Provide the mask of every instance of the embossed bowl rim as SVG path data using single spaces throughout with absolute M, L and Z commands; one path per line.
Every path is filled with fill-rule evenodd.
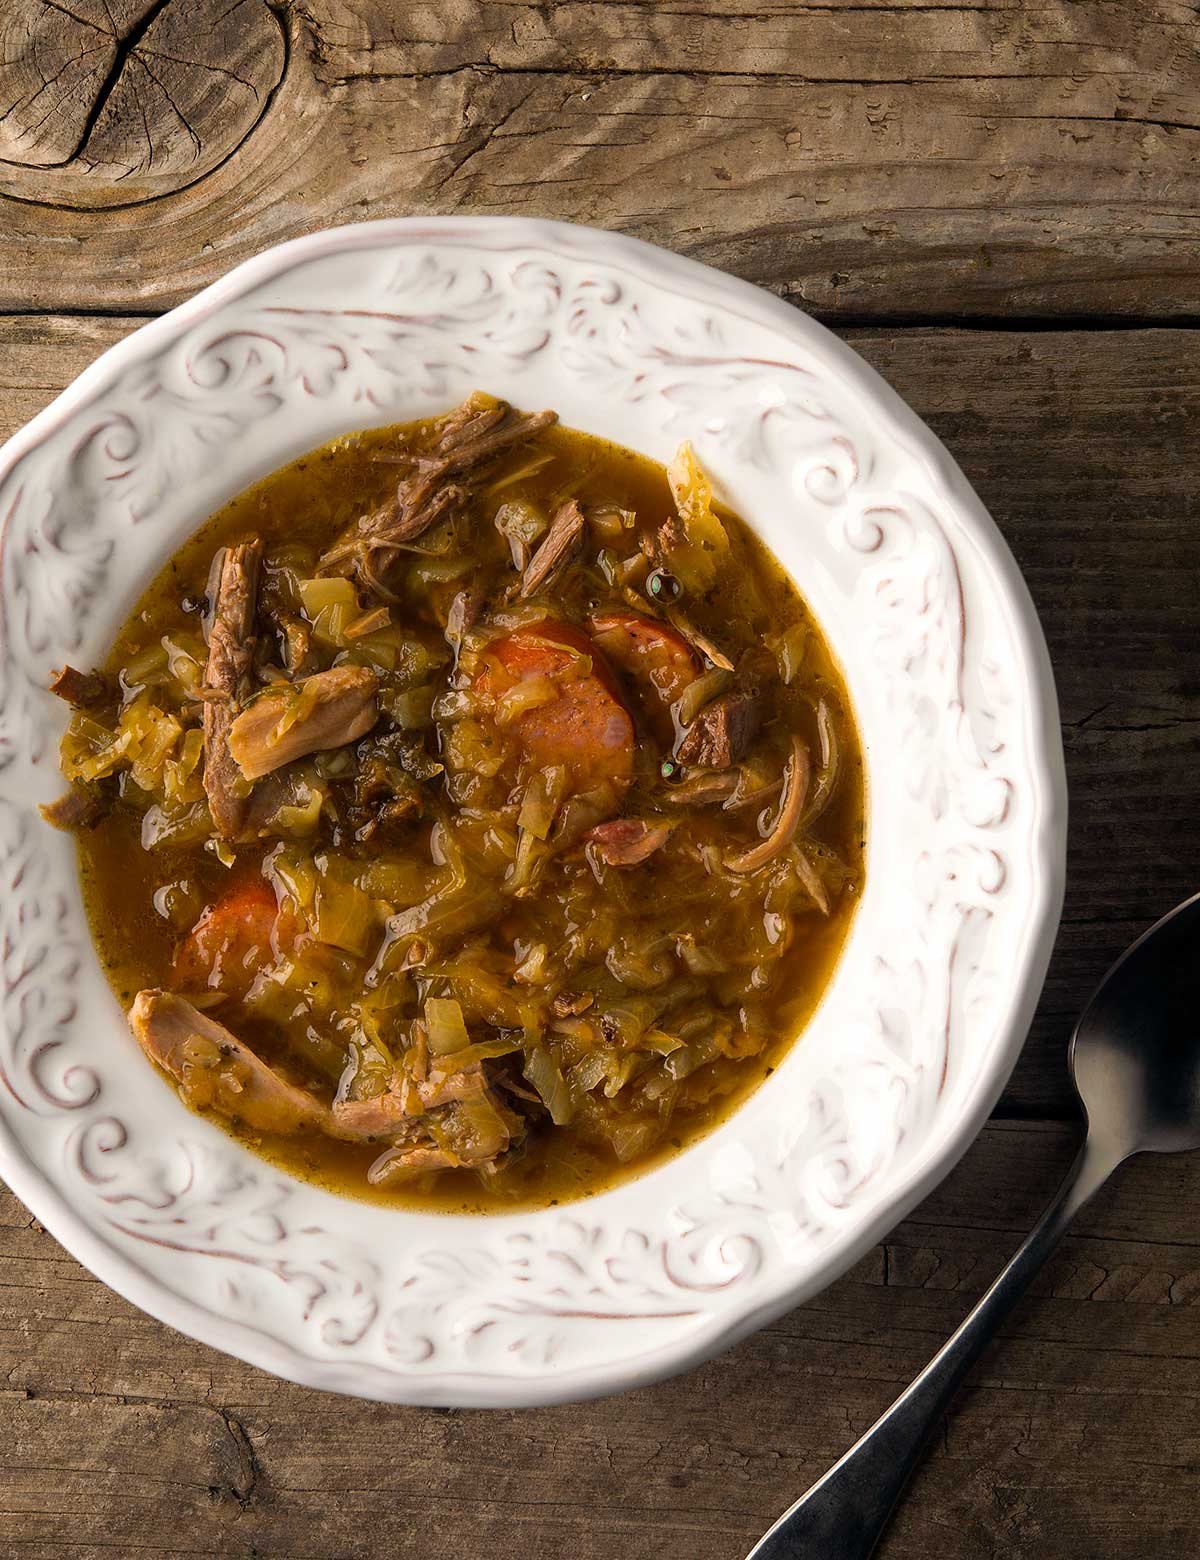
M 57 1239 L 98 1277 L 141 1309 L 208 1344 L 303 1384 L 392 1401 L 511 1406 L 576 1399 L 646 1384 L 699 1362 L 820 1291 L 856 1261 L 938 1184 L 970 1144 L 986 1119 L 1019 1053 L 1042 983 L 1061 912 L 1065 864 L 1066 787 L 1053 677 L 1041 626 L 1017 565 L 996 527 L 948 452 L 891 388 L 853 350 L 815 321 L 752 285 L 637 240 L 569 224 L 510 217 L 405 218 L 350 225 L 286 242 L 244 263 L 192 298 L 107 350 L 0 451 L 0 479 L 130 366 L 147 361 L 245 295 L 320 257 L 392 245 L 482 243 L 545 255 L 587 258 L 686 297 L 702 295 L 708 304 L 763 327 L 817 359 L 871 409 L 880 429 L 918 460 L 1004 602 L 1024 675 L 1020 689 L 1031 746 L 1032 811 L 1028 842 L 1034 869 L 1025 913 L 1028 932 L 1020 965 L 1009 973 L 1005 1017 L 992 1048 L 955 1120 L 938 1120 L 933 1145 L 923 1144 L 892 1172 L 886 1195 L 867 1215 L 839 1231 L 816 1268 L 801 1280 L 749 1286 L 738 1302 L 692 1333 L 599 1365 L 501 1375 L 468 1371 L 417 1378 L 307 1353 L 303 1340 L 272 1336 L 170 1288 L 107 1240 L 78 1214 L 61 1187 L 32 1163 L 8 1125 L 0 1121 L 0 1174 Z

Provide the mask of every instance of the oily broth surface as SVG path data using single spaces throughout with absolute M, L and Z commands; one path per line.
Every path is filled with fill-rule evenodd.
M 724 512 L 735 565 L 721 582 L 719 611 L 694 614 L 699 625 L 720 638 L 724 626 L 741 621 L 758 634 L 774 635 L 801 620 L 809 631 L 804 673 L 793 689 L 779 685 L 770 716 L 799 731 L 814 751 L 818 741 L 811 699 L 821 695 L 834 712 L 842 755 L 835 800 L 812 829 L 812 837 L 835 848 L 850 871 L 850 881 L 830 916 L 802 914 L 765 1004 L 772 1040 L 758 1056 L 715 1062 L 714 1094 L 694 1107 L 676 1106 L 665 1140 L 627 1165 L 616 1164 L 610 1150 L 580 1141 L 568 1126 L 532 1133 L 525 1151 L 486 1186 L 473 1170 L 444 1171 L 422 1182 L 371 1188 L 364 1175 L 381 1148 L 312 1137 L 269 1137 L 213 1119 L 271 1162 L 333 1191 L 383 1204 L 449 1212 L 499 1212 L 560 1203 L 601 1191 L 666 1159 L 720 1123 L 773 1070 L 818 1003 L 839 956 L 862 885 L 865 818 L 862 758 L 852 712 L 840 672 L 795 586 L 744 523 Z M 301 540 L 320 547 L 394 490 L 395 471 L 372 458 L 428 425 L 410 425 L 343 437 L 267 477 L 226 505 L 164 566 L 118 635 L 105 669 L 114 672 L 136 652 L 176 629 L 195 627 L 196 617 L 181 603 L 202 597 L 214 550 L 258 532 L 271 544 Z M 139 816 L 119 807 L 97 828 L 78 837 L 84 897 L 101 962 L 123 1007 L 145 986 L 170 986 L 176 934 L 154 907 L 157 886 L 186 873 L 206 903 L 220 895 L 228 870 L 202 849 L 143 851 Z M 557 426 L 537 436 L 536 447 L 556 456 L 549 465 L 520 481 L 520 494 L 548 509 L 568 494 L 588 503 L 617 504 L 638 514 L 639 527 L 654 528 L 673 512 L 663 468 L 636 453 Z M 670 883 L 651 864 L 623 875 L 623 892 L 631 902 L 669 907 Z M 268 1029 L 228 1021 L 266 1059 L 303 1084 L 311 1081 Z M 567 581 L 561 604 L 577 621 L 586 606 L 585 595 Z M 239 863 L 260 860 L 273 842 L 238 849 Z M 493 487 L 527 461 L 527 452 L 502 466 Z

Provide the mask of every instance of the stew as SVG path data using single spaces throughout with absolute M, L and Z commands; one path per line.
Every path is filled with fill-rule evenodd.
M 493 1211 L 584 1196 L 677 1150 L 713 1125 L 775 1067 L 826 986 L 863 884 L 864 789 L 860 748 L 843 679 L 801 595 L 740 519 L 719 505 L 687 444 L 669 468 L 478 393 L 444 418 L 342 437 L 238 496 L 168 563 L 122 629 L 104 668 L 61 671 L 52 686 L 74 709 L 61 749 L 68 792 L 46 815 L 75 832 L 94 939 L 140 1046 L 189 1103 L 292 1172 L 347 1193 L 453 1211 Z

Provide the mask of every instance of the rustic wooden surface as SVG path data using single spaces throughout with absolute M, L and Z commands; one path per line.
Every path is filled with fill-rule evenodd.
M 1067 912 L 1032 1033 L 994 1121 L 941 1190 L 830 1292 L 678 1381 L 605 1403 L 529 1413 L 445 1413 L 363 1406 L 278 1382 L 151 1322 L 89 1278 L 7 1193 L 0 1199 L 0 1553 L 63 1560 L 119 1555 L 324 1560 L 517 1552 L 536 1560 L 737 1560 L 768 1521 L 841 1453 L 924 1362 L 1026 1231 L 1069 1160 L 1078 1129 L 1063 1062 L 1069 1024 L 1106 964 L 1153 917 L 1198 886 L 1200 718 L 1200 262 L 1200 21 L 1193 5 L 1164 0 L 845 0 L 427 0 L 5 0 L 0 7 L 0 436 L 15 430 L 112 341 L 267 244 L 334 222 L 407 212 L 508 211 L 590 221 L 642 235 L 752 278 L 826 318 L 897 387 L 949 445 L 1006 534 L 1041 610 L 1058 676 L 1071 794 Z M 888 1560 L 1069 1560 L 1199 1553 L 1200 1158 L 1133 1164 L 1093 1208 L 959 1400 L 880 1553 Z

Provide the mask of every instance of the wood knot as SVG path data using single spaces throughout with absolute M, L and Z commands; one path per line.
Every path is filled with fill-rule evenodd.
M 231 157 L 261 119 L 286 66 L 286 41 L 282 25 L 265 0 L 3 0 L 0 22 L 0 189 L 25 199 L 82 209 L 131 204 L 167 194 L 197 181 Z

